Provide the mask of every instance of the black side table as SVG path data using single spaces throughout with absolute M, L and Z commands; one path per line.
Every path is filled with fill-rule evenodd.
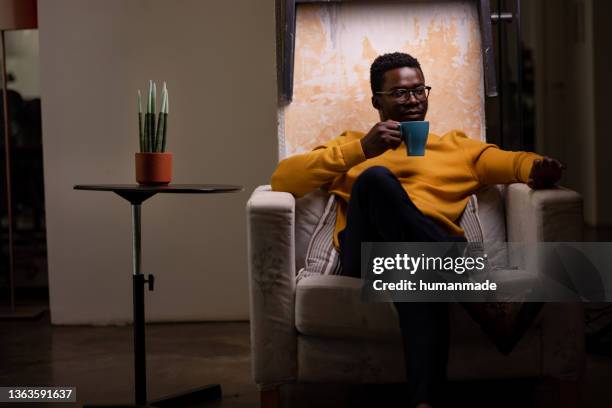
M 244 187 L 233 185 L 201 184 L 154 186 L 142 186 L 134 184 L 125 184 L 111 185 L 98 184 L 94 185 L 74 185 L 75 190 L 108 191 L 113 192 L 130 202 L 132 207 L 133 243 L 133 314 L 134 348 L 135 400 L 135 405 L 120 405 L 124 407 L 180 407 L 200 402 L 221 399 L 221 388 L 219 384 L 213 384 L 159 399 L 151 402 L 147 406 L 145 335 L 145 321 L 144 314 L 145 306 L 144 293 L 145 295 L 144 284 L 147 283 L 150 291 L 154 290 L 154 276 L 149 274 L 146 279 L 141 270 L 141 204 L 147 199 L 158 193 L 191 194 L 202 194 L 225 193 L 242 191 Z M 93 407 L 91 404 L 83 407 Z

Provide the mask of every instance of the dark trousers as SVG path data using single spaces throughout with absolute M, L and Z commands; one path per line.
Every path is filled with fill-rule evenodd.
M 386 167 L 376 166 L 368 169 L 359 176 L 353 186 L 347 212 L 347 221 L 345 229 L 339 233 L 340 255 L 344 275 L 356 277 L 360 277 L 361 242 L 437 242 L 466 240 L 462 237 L 451 237 L 416 207 L 402 187 L 397 178 Z M 413 405 L 424 402 L 434 404 L 440 399 L 446 380 L 449 338 L 448 303 L 437 303 L 394 302 L 398 312 L 403 341 L 410 397 Z

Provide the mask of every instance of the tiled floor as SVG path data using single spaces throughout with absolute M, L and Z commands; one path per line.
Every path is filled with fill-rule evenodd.
M 17 321 L 0 323 L 0 385 L 40 386 L 45 385 L 76 385 L 79 404 L 53 404 L 48 406 L 73 408 L 84 403 L 115 403 L 132 401 L 133 378 L 132 336 L 131 327 L 51 327 L 47 317 L 35 322 Z M 223 400 L 205 406 L 216 408 L 233 408 L 258 407 L 258 392 L 251 379 L 248 322 L 229 323 L 157 324 L 147 325 L 147 353 L 149 397 L 154 398 L 211 383 L 223 384 Z M 287 407 L 366 407 L 391 406 L 392 397 L 402 391 L 396 386 L 363 387 L 359 389 L 333 385 L 315 386 L 310 385 L 281 390 L 288 398 Z M 531 400 L 546 400 L 546 388 L 526 381 L 516 380 L 475 383 L 451 383 L 454 399 L 462 406 L 474 401 L 474 396 L 480 396 L 482 407 L 535 407 Z M 612 389 L 609 382 L 612 377 L 612 359 L 590 356 L 582 391 L 583 399 L 581 407 L 597 408 L 612 407 Z M 9 405 L 21 408 L 41 406 L 22 403 Z M 385 404 L 380 401 L 383 396 L 387 396 Z M 491 406 L 492 399 L 498 401 Z M 545 404 L 536 406 L 549 407 Z

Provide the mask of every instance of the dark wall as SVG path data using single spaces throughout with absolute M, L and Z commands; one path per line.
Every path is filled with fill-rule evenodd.
M 610 156 L 612 152 L 612 47 L 610 43 L 612 36 L 612 25 L 609 20 L 612 15 L 612 0 L 594 0 L 593 5 L 594 40 L 595 107 L 596 129 L 596 139 L 595 143 L 597 184 L 597 213 L 601 224 L 612 225 L 612 215 L 609 210 L 612 206 L 612 186 L 610 180 L 612 176 L 612 160 Z

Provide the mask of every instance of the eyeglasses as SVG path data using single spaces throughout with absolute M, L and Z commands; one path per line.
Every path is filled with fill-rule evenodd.
M 413 96 L 419 101 L 423 101 L 428 99 L 429 94 L 432 88 L 429 86 L 420 86 L 412 89 L 400 88 L 394 89 L 390 91 L 380 91 L 375 94 L 388 95 L 392 98 L 398 101 L 409 100 Z

